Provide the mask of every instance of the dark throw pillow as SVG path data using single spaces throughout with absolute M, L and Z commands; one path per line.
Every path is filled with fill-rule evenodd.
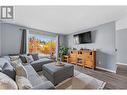
M 27 59 L 28 63 L 30 63 L 34 61 L 33 57 L 31 56 L 33 55 L 29 55 L 28 57 L 27 55 Z
M 13 67 L 14 66 L 10 66 L 12 65 L 8 63 L 5 63 L 2 69 L 2 73 L 6 74 L 7 75 L 14 80 L 15 80 L 16 73 Z
M 0 66 L 0 71 L 1 73 L 2 69 Z
M 39 60 L 38 54 L 32 54 L 32 56 L 34 60 L 34 61 Z
M 27 63 L 27 57 L 26 59 L 27 54 L 26 56 L 24 55 L 20 55 L 19 58 L 21 59 L 22 63 Z

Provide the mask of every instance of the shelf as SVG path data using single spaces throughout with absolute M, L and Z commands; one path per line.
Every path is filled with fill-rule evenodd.
M 83 64 L 81 63 L 77 63 L 77 65 L 83 66 Z
M 76 64 L 83 67 L 95 68 L 96 64 L 96 51 L 92 50 L 94 51 L 90 50 L 78 50 L 80 51 L 76 50 L 72 50 L 70 54 L 68 55 L 70 56 L 64 56 L 66 57 L 63 59 L 67 60 L 67 57 L 69 58 L 68 59 L 69 63 Z

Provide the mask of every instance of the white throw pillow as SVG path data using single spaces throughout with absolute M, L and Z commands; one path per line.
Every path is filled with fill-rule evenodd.
M 20 59 L 16 60 L 10 62 L 13 67 L 16 68 L 16 65 L 22 65 L 21 61 L 20 60 Z
M 31 56 L 33 55 L 30 55 L 25 58 L 27 58 L 27 62 L 30 63 L 34 61 L 33 57 Z
M 0 72 L 0 89 L 4 89 L 2 90 L 9 89 L 18 89 L 17 85 L 14 80 L 11 79 L 11 78 L 4 74 Z
M 22 64 L 17 64 L 15 69 L 16 73 L 16 75 L 26 77 L 27 79 L 28 75 L 27 77 L 27 72 L 25 68 Z
M 19 89 L 28 89 L 32 88 L 32 86 L 30 82 L 26 77 L 20 76 L 16 76 L 16 82 L 18 86 Z
M 19 59 L 19 56 L 8 56 L 10 57 L 10 61 L 14 61 Z

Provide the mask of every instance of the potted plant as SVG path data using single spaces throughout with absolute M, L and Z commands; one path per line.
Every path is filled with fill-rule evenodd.
M 62 45 L 62 46 L 59 47 L 59 50 L 58 55 L 60 60 L 60 62 L 63 57 L 63 55 L 67 55 L 68 53 L 69 48 L 66 47 Z

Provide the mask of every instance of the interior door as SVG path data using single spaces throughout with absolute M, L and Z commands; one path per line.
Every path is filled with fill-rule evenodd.
M 127 29 L 123 29 L 116 31 L 116 41 L 117 55 L 117 63 L 122 64 L 127 64 Z

